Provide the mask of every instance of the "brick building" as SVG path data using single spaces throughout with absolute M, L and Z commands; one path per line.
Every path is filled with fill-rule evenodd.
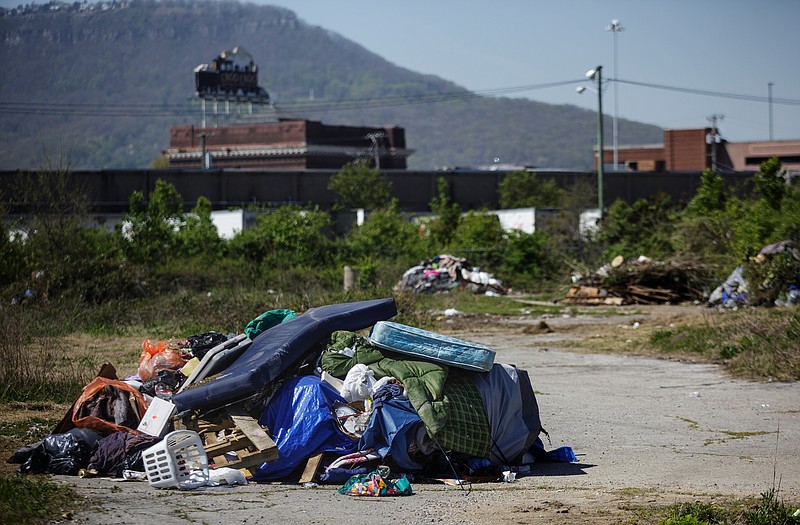
M 701 171 L 707 168 L 714 168 L 719 172 L 736 172 L 757 171 L 762 162 L 773 156 L 779 157 L 785 170 L 791 174 L 800 173 L 800 140 L 748 142 L 735 143 L 722 140 L 714 140 L 711 128 L 665 130 L 663 145 L 620 147 L 617 151 L 622 170 L 633 171 L 663 172 L 684 171 Z M 606 165 L 613 164 L 613 150 L 604 147 L 604 160 Z
M 317 121 L 281 119 L 275 122 L 208 128 L 201 128 L 193 126 L 175 126 L 170 129 L 170 144 L 165 153 L 169 161 L 170 168 L 202 168 L 203 150 L 210 158 L 210 164 L 214 169 L 231 168 L 279 170 L 336 169 L 359 158 L 367 158 L 379 163 L 380 169 L 406 169 L 406 159 L 411 152 L 405 148 L 405 133 L 402 127 L 389 126 L 381 128 L 327 125 Z

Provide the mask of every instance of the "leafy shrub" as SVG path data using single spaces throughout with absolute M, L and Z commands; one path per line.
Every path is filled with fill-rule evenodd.
M 213 260 L 222 255 L 224 245 L 211 218 L 211 202 L 205 197 L 200 197 L 192 211 L 185 219 L 177 234 L 177 246 L 180 254 L 190 257 L 202 256 Z
M 505 176 L 498 186 L 499 200 L 500 207 L 505 209 L 533 207 L 545 207 L 556 208 L 562 206 L 565 200 L 566 192 L 558 186 L 554 180 L 550 179 L 542 181 L 537 177 L 536 173 L 522 170 L 518 170 Z
M 693 198 L 687 206 L 686 212 L 693 215 L 706 215 L 723 210 L 728 196 L 725 191 L 724 182 L 721 176 L 712 172 L 710 169 L 705 169 L 701 175 L 701 182 Z
M 407 263 L 415 262 L 428 257 L 428 241 L 421 229 L 402 214 L 396 201 L 392 201 L 389 205 L 383 208 L 376 210 L 367 217 L 363 224 L 352 229 L 344 238 L 344 247 L 343 260 L 353 263 L 367 259 L 379 260 L 390 259 L 403 261 Z
M 469 259 L 478 266 L 497 267 L 502 257 L 501 253 L 504 247 L 505 235 L 497 215 L 484 212 L 470 211 L 461 218 L 450 245 L 447 249 L 461 254 Z
M 666 194 L 658 194 L 645 199 L 639 199 L 631 205 L 619 200 L 612 204 L 603 219 L 598 237 L 598 241 L 607 245 L 604 256 L 606 260 L 621 254 L 625 259 L 643 255 L 653 258 L 664 257 L 674 253 L 673 234 L 678 216 L 671 200 Z
M 458 226 L 461 210 L 460 206 L 456 203 L 451 202 L 449 194 L 449 189 L 447 181 L 442 177 L 437 178 L 437 185 L 438 195 L 430 201 L 429 206 L 431 211 L 436 217 L 427 224 L 430 234 L 432 242 L 437 246 L 447 246 L 450 242 Z
M 255 226 L 237 233 L 229 242 L 229 249 L 231 256 L 278 268 L 286 268 L 296 265 L 314 265 L 330 259 L 332 245 L 327 235 L 332 222 L 328 214 L 316 208 L 306 210 L 296 206 L 283 206 L 273 211 L 259 214 Z
M 176 253 L 178 243 L 177 232 L 183 221 L 183 200 L 174 186 L 159 179 L 150 195 L 150 202 L 145 204 L 144 196 L 140 191 L 133 192 L 129 199 L 129 213 L 123 217 L 123 222 L 116 226 L 117 233 L 121 235 L 123 251 L 128 259 L 136 263 L 157 266 L 167 263 Z
M 371 168 L 367 160 L 359 160 L 347 164 L 338 172 L 331 177 L 328 184 L 328 189 L 336 193 L 337 197 L 334 208 L 338 210 L 344 210 L 361 208 L 371 210 L 386 206 L 389 202 L 391 195 L 391 183 L 377 169 Z
M 497 271 L 503 278 L 503 285 L 532 290 L 541 289 L 542 282 L 555 276 L 558 267 L 553 255 L 548 236 L 545 232 L 539 231 L 530 234 L 515 230 L 507 235 L 502 254 L 502 261 Z
M 755 175 L 754 179 L 755 189 L 765 203 L 773 209 L 778 210 L 782 208 L 782 200 L 788 189 L 785 176 L 785 171 L 782 170 L 782 165 L 778 157 L 772 157 L 761 164 L 759 170 Z

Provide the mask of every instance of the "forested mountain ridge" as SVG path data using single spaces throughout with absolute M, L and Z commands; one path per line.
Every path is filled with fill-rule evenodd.
M 416 152 L 409 158 L 409 169 L 428 169 L 444 166 L 473 166 L 489 164 L 494 157 L 510 162 L 546 168 L 591 169 L 596 113 L 569 105 L 557 106 L 520 99 L 475 97 L 461 87 L 433 75 L 423 75 L 396 66 L 336 33 L 305 23 L 288 9 L 233 2 L 133 0 L 127 3 L 112 3 L 108 9 L 81 10 L 81 4 L 58 4 L 62 9 L 2 10 L 0 21 L 3 69 L 0 84 L 0 169 L 38 168 L 44 155 L 66 154 L 74 168 L 145 168 L 167 147 L 169 126 L 199 122 L 199 108 L 191 103 L 194 92 L 194 67 L 237 45 L 249 50 L 259 66 L 259 83 L 270 93 L 281 116 L 316 119 L 328 124 L 377 126 L 391 124 L 405 127 L 408 147 Z M 661 142 L 661 129 L 655 126 L 624 121 L 619 141 L 625 144 Z

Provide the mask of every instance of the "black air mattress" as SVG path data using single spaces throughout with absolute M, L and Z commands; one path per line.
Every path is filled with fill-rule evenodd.
M 310 309 L 300 316 L 275 326 L 258 335 L 248 349 L 231 365 L 214 380 L 190 388 L 175 395 L 172 400 L 179 412 L 190 410 L 212 410 L 249 397 L 260 392 L 287 371 L 300 365 L 317 344 L 337 330 L 354 331 L 368 327 L 380 321 L 389 319 L 397 313 L 394 298 L 327 305 Z

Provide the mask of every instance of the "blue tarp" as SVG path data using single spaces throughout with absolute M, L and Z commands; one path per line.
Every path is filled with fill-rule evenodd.
M 346 402 L 335 390 L 315 376 L 304 376 L 295 378 L 283 385 L 267 406 L 259 422 L 270 429 L 270 433 L 277 446 L 279 453 L 279 459 L 261 465 L 251 479 L 255 481 L 270 481 L 283 479 L 291 474 L 310 457 L 325 452 L 335 452 L 341 456 L 356 451 L 356 443 L 338 430 L 332 411 L 333 402 Z
M 422 424 L 422 420 L 407 399 L 392 399 L 384 402 L 379 408 L 374 410 L 367 428 L 359 441 L 359 450 L 373 449 L 384 458 L 390 454 L 394 462 L 403 469 L 418 470 L 423 467 L 412 460 L 408 453 L 408 446 L 415 440 L 415 436 L 418 425 Z

